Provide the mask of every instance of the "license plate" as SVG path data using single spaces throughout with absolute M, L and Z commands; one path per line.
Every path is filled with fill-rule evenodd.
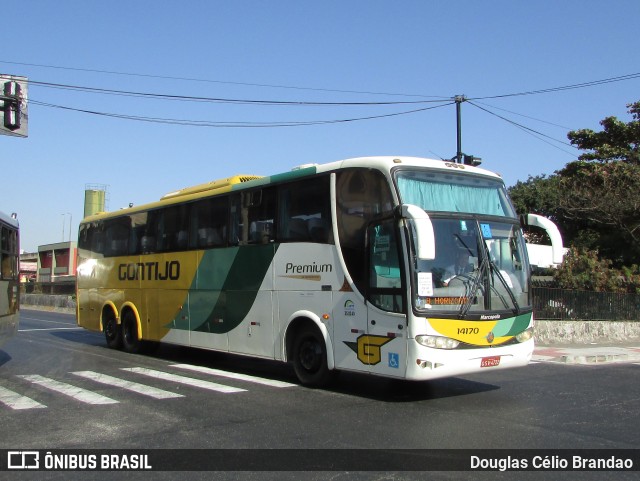
M 481 359 L 481 368 L 488 367 L 494 367 L 499 365 L 501 357 L 499 356 L 493 356 L 491 357 L 486 357 Z

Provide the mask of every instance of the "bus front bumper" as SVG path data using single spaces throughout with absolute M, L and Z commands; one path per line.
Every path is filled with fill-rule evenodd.
M 454 349 L 448 350 L 425 347 L 414 340 L 410 340 L 408 348 L 406 379 L 411 380 L 425 380 L 470 374 L 478 372 L 485 372 L 525 366 L 530 362 L 534 349 L 534 338 L 525 342 L 502 347 L 498 346 L 473 349 Z

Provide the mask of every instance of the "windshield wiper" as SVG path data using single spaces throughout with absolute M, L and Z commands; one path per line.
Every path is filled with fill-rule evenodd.
M 481 282 L 486 278 L 488 264 L 483 257 L 479 264 L 477 274 L 471 283 L 465 283 L 465 293 L 466 299 L 459 312 L 459 314 L 463 319 L 470 309 L 474 301 L 475 295 Z
M 481 240 L 478 247 L 481 255 L 479 261 L 478 274 L 470 285 L 466 289 L 466 299 L 459 312 L 459 315 L 464 318 L 470 309 L 473 303 L 475 294 L 481 282 L 486 281 L 485 288 L 482 295 L 486 297 L 490 291 L 495 292 L 502 302 L 505 308 L 509 308 L 509 304 L 504 297 L 493 285 L 493 278 L 495 274 L 507 292 L 514 307 L 513 311 L 517 315 L 520 311 L 520 307 L 514 294 L 491 257 L 480 227 L 479 221 L 476 220 L 476 230 Z M 491 276 L 487 277 L 488 273 Z M 488 307 L 485 302 L 485 307 Z
M 498 274 L 494 277 L 497 277 L 507 292 L 509 296 L 514 307 L 514 314 L 519 314 L 520 308 L 516 298 L 503 275 L 493 261 L 489 258 L 488 260 L 490 268 L 492 272 L 492 278 L 493 280 L 494 274 Z M 510 308 L 504 297 L 495 287 L 491 286 L 494 291 L 499 297 L 506 308 Z

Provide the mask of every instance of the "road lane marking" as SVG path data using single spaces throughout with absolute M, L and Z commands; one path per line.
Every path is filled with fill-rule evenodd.
M 120 388 L 157 399 L 163 399 L 185 397 L 181 394 L 175 393 L 167 391 L 150 386 L 100 373 L 92 371 L 81 371 L 77 372 L 72 372 L 72 374 L 103 384 Z
M 25 409 L 42 408 L 46 408 L 46 405 L 41 404 L 30 398 L 19 394 L 0 386 L 0 402 L 12 409 L 19 410 Z
M 245 381 L 280 388 L 297 386 L 296 384 L 275 380 L 237 373 L 230 372 L 211 368 L 186 364 L 175 364 L 170 366 L 207 374 Z
M 122 370 L 147 376 L 158 379 L 170 381 L 192 386 L 215 391 L 225 393 L 229 393 L 242 392 L 246 391 L 245 389 L 237 388 L 202 380 L 168 373 L 162 371 L 158 371 L 145 368 L 133 367 L 135 368 L 122 368 Z
M 81 402 L 89 404 L 113 404 L 120 402 L 94 392 L 90 391 L 68 384 L 38 375 L 19 375 L 19 377 L 50 390 L 63 394 Z
M 41 328 L 23 329 L 19 329 L 18 332 L 42 331 L 66 330 L 80 330 L 84 328 L 78 327 L 71 327 L 63 328 L 65 327 L 60 327 L 58 328 Z
M 49 320 L 40 318 L 36 318 L 28 317 L 21 315 L 20 320 L 28 321 L 32 321 L 44 323 L 57 324 L 70 325 L 74 325 L 76 324 L 75 320 L 70 322 L 69 321 Z

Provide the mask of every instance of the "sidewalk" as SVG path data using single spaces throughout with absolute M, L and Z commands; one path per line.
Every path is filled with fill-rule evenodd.
M 635 346 L 591 345 L 555 346 L 550 346 L 536 345 L 531 361 L 539 361 L 554 362 L 570 364 L 593 364 L 616 363 L 631 363 L 640 362 L 640 344 Z

